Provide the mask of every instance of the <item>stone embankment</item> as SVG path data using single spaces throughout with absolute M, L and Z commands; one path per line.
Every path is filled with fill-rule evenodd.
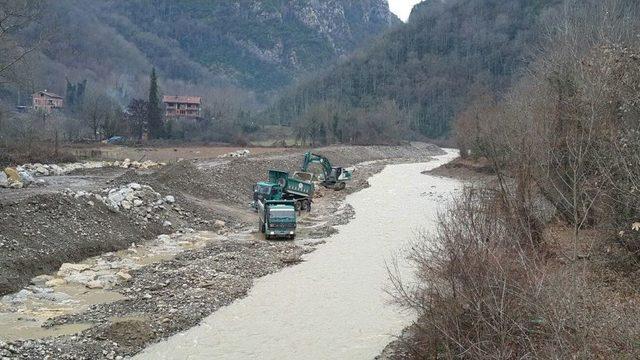
M 34 185 L 42 186 L 46 185 L 46 181 L 40 177 L 53 176 L 60 176 L 83 170 L 107 168 L 117 168 L 143 170 L 156 169 L 167 164 L 150 161 L 139 162 L 126 159 L 122 161 L 92 161 L 71 163 L 59 165 L 57 164 L 42 164 L 38 163 L 32 164 L 26 164 L 15 167 L 9 167 L 0 172 L 0 187 L 7 188 L 18 189 Z

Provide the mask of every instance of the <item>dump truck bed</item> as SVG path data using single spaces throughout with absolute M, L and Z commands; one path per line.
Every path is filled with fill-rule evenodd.
M 289 173 L 283 171 L 273 170 L 269 170 L 269 182 L 280 184 L 283 188 L 285 193 L 293 194 L 302 197 L 312 197 L 314 192 L 315 188 L 313 183 L 294 178 L 289 176 Z

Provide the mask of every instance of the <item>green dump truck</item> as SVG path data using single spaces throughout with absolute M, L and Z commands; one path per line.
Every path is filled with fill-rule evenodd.
M 284 200 L 267 200 L 265 201 L 258 201 L 257 205 L 259 217 L 259 229 L 261 233 L 264 233 L 267 240 L 278 238 L 294 239 L 296 228 L 296 211 L 294 207 L 294 201 Z
M 312 199 L 315 189 L 313 182 L 307 181 L 302 178 L 305 174 L 297 174 L 291 177 L 288 172 L 274 170 L 270 170 L 268 174 L 269 180 L 262 182 L 258 182 L 254 187 L 253 201 L 252 205 L 257 210 L 259 201 L 284 200 L 289 200 L 293 202 L 295 210 L 303 210 L 310 211 L 311 207 Z

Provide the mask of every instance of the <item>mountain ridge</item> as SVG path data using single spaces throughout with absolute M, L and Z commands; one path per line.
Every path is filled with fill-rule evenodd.
M 186 83 L 222 86 L 235 86 L 261 93 L 267 93 L 279 90 L 301 74 L 324 66 L 347 54 L 376 35 L 382 33 L 398 21 L 391 13 L 386 0 L 341 1 L 293 0 L 238 0 L 219 2 L 196 0 L 145 0 L 119 1 L 61 0 L 45 4 L 44 16 L 40 23 L 42 30 L 52 29 L 55 34 L 43 44 L 35 60 L 41 69 L 32 75 L 32 86 L 64 91 L 64 78 L 88 78 L 109 87 L 122 83 L 135 87 L 147 76 L 151 67 L 156 67 L 164 81 L 177 81 Z M 25 43 L 34 39 L 36 31 L 25 34 Z

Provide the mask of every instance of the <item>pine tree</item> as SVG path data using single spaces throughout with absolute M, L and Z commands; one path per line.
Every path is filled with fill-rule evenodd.
M 68 108 L 72 112 L 77 112 L 83 104 L 84 100 L 87 82 L 86 79 L 80 82 L 76 83 L 72 83 L 66 78 L 67 84 L 66 89 L 65 102 Z
M 150 137 L 155 139 L 163 137 L 163 115 L 158 84 L 157 81 L 157 77 L 155 68 L 153 68 L 151 74 L 151 80 L 149 92 L 147 115 L 147 123 Z

